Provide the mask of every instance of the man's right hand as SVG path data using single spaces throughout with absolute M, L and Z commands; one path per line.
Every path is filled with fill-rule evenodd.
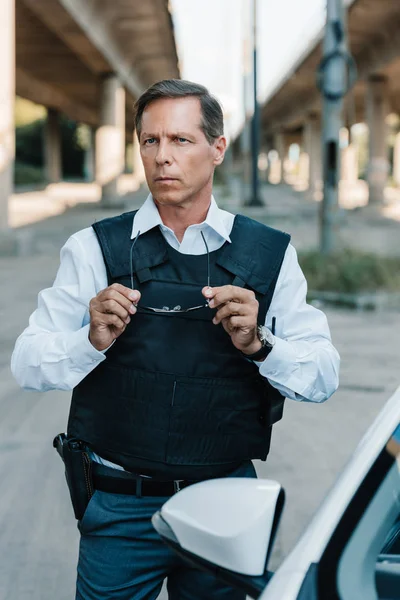
M 134 315 L 137 312 L 136 305 L 140 299 L 140 292 L 137 290 L 133 290 L 120 284 L 115 283 L 101 291 L 89 303 L 90 323 L 89 339 L 94 348 L 100 351 L 104 350 L 110 346 L 125 330 L 130 321 L 130 315 Z

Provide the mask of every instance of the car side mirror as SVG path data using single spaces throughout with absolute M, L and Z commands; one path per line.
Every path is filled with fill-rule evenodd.
M 189 486 L 170 498 L 152 518 L 153 525 L 165 542 L 169 545 L 188 562 L 198 567 L 214 573 L 217 577 L 235 587 L 241 588 L 249 595 L 255 598 L 261 593 L 271 576 L 266 569 L 284 503 L 284 492 L 279 483 L 270 480 L 246 478 L 224 478 L 210 480 Z

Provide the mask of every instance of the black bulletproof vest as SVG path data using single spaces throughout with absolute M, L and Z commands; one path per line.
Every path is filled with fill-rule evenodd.
M 131 288 L 131 274 L 141 294 L 139 309 L 124 332 L 107 352 L 106 357 L 73 391 L 68 433 L 86 442 L 94 451 L 128 470 L 173 478 L 199 478 L 217 476 L 247 459 L 265 459 L 269 450 L 272 423 L 281 417 L 283 398 L 259 373 L 258 368 L 235 348 L 223 327 L 212 323 L 215 311 L 207 307 L 187 313 L 170 314 L 141 311 L 140 307 L 190 307 L 206 304 L 200 290 L 207 284 L 207 255 L 184 255 L 173 249 L 165 240 L 158 227 L 140 235 L 132 251 L 131 232 L 134 212 L 93 224 L 107 268 L 109 284 L 117 282 Z M 230 241 L 209 255 L 211 286 L 237 285 L 254 290 L 259 303 L 259 323 L 264 323 L 289 239 L 288 235 L 241 216 L 236 215 Z

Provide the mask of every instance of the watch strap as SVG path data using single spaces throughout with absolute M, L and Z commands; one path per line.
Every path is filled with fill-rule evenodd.
M 252 354 L 246 354 L 242 352 L 243 356 L 248 359 L 250 360 L 257 361 L 263 361 L 268 356 L 271 351 L 273 347 L 268 344 L 267 344 L 263 346 L 258 350 L 258 351 Z

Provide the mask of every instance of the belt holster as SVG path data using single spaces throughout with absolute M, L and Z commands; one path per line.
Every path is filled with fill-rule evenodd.
M 94 492 L 92 476 L 92 462 L 87 448 L 83 442 L 74 438 L 68 438 L 64 433 L 60 433 L 53 439 L 53 446 L 57 451 L 64 462 L 65 470 L 65 474 L 76 519 L 81 520 L 83 516 L 90 499 Z

